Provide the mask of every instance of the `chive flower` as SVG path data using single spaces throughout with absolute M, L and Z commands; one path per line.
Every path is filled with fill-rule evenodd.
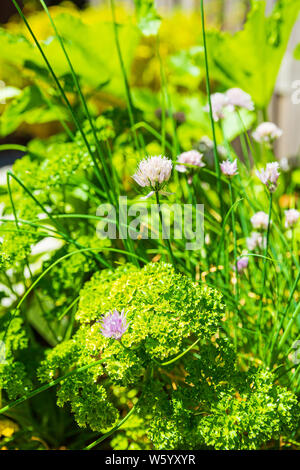
M 237 163 L 237 159 L 236 159 L 232 162 L 229 160 L 227 160 L 221 163 L 220 166 L 221 170 L 223 174 L 229 177 L 231 177 L 237 174 L 238 172 Z
M 204 155 L 196 150 L 191 150 L 186 152 L 181 153 L 178 157 L 177 164 L 174 168 L 179 172 L 184 173 L 188 173 L 189 175 L 188 182 L 190 185 L 192 181 L 193 173 L 196 168 L 192 168 L 195 167 L 203 167 L 206 165 L 205 164 L 202 160 Z
M 219 120 L 224 118 L 225 117 L 224 112 L 225 109 L 228 105 L 228 99 L 226 95 L 222 93 L 215 93 L 211 95 L 211 104 L 213 117 L 214 121 L 218 122 Z M 204 109 L 205 111 L 209 112 L 209 104 L 207 104 Z
M 277 181 L 280 174 L 278 170 L 280 166 L 278 162 L 274 162 L 270 163 L 267 163 L 266 167 L 267 168 L 256 171 L 256 174 L 262 183 L 266 185 L 270 192 L 274 192 L 277 188 Z
M 239 273 L 241 272 L 248 267 L 249 259 L 248 257 L 243 257 L 237 260 L 237 270 Z M 236 267 L 233 268 L 236 269 Z
M 254 229 L 267 230 L 269 221 L 269 215 L 262 211 L 259 211 L 252 216 L 250 220 Z
M 228 90 L 227 90 L 226 94 L 225 94 L 228 100 L 228 107 L 234 110 L 237 108 L 243 108 L 253 112 L 254 108 L 254 104 L 250 95 L 239 88 L 232 88 Z
M 144 159 L 140 162 L 137 170 L 133 177 L 137 184 L 142 187 L 149 187 L 153 190 L 145 197 L 151 196 L 155 192 L 159 192 L 165 185 L 169 179 L 171 175 L 173 165 L 171 160 L 164 156 L 158 155 L 160 156 L 151 156 Z
M 270 144 L 271 143 L 282 135 L 283 131 L 275 124 L 271 122 L 262 122 L 256 129 L 252 134 L 253 137 L 257 142 Z
M 265 247 L 265 241 L 266 241 L 261 233 L 255 231 L 250 234 L 250 237 L 247 237 L 246 241 L 248 249 L 251 251 L 252 251 L 257 248 L 257 247 L 261 249 Z
M 294 227 L 297 223 L 300 216 L 300 212 L 298 210 L 294 209 L 290 209 L 285 211 L 285 227 L 288 228 Z
M 120 340 L 123 335 L 127 330 L 129 326 L 129 323 L 127 323 L 126 315 L 123 308 L 120 314 L 116 309 L 112 312 L 109 312 L 102 320 L 102 326 L 101 331 L 102 335 L 108 338 L 112 337 L 117 340 Z
M 254 110 L 254 104 L 250 95 L 239 88 L 232 88 L 223 93 L 215 93 L 211 95 L 211 104 L 212 108 L 213 118 L 216 122 L 225 117 L 224 113 L 225 109 L 232 112 L 238 108 L 243 108 L 252 111 Z M 209 112 L 209 104 L 207 104 L 204 109 L 205 111 Z

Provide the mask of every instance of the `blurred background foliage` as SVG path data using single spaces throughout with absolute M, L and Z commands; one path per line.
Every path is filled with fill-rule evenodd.
M 188 148 L 205 134 L 211 136 L 208 115 L 203 110 L 206 100 L 200 8 L 189 11 L 173 9 L 164 15 L 164 21 L 160 23 L 160 12 L 142 12 L 136 0 L 135 9 L 119 1 L 116 13 L 118 23 L 122 54 L 131 87 L 134 105 L 141 113 L 143 120 L 159 126 L 160 112 L 162 104 L 162 67 L 164 73 L 171 105 L 183 148 Z M 246 22 L 250 2 L 238 1 L 231 19 L 230 31 L 222 31 L 224 20 L 219 0 L 207 2 L 208 42 L 212 83 L 212 91 L 222 91 L 231 87 L 239 87 L 251 94 L 257 108 L 266 116 L 278 72 L 299 8 L 299 0 L 280 0 L 271 16 L 265 18 L 265 1 L 256 1 Z M 1 47 L 0 56 L 1 79 L 6 85 L 0 91 L 4 103 L 1 106 L 0 134 L 2 138 L 14 133 L 16 140 L 22 143 L 34 136 L 45 137 L 57 133 L 61 128 L 59 121 L 68 117 L 45 65 L 25 26 L 17 15 L 12 15 L 0 32 Z M 126 106 L 124 86 L 115 48 L 111 12 L 107 1 L 102 5 L 80 9 L 71 2 L 62 2 L 49 10 L 62 36 L 92 112 L 98 114 L 109 108 Z M 27 1 L 24 7 L 24 12 L 50 63 L 68 94 L 75 109 L 78 105 L 76 95 L 67 63 L 57 41 L 45 12 L 38 9 L 39 1 Z M 239 124 L 231 118 L 224 126 L 228 137 L 231 141 L 241 130 Z M 248 128 L 255 119 L 253 113 L 243 113 L 244 122 Z
M 28 154 L 14 164 L 14 171 L 40 202 L 58 214 L 84 214 L 93 216 L 100 201 L 107 196 L 97 188 L 90 159 L 80 135 L 72 124 L 70 116 L 36 46 L 19 16 L 13 12 L 0 30 L 0 65 L 2 85 L 0 89 L 0 142 L 28 144 Z M 133 102 L 136 125 L 149 127 L 142 133 L 147 153 L 162 153 L 161 134 L 166 130 L 165 153 L 175 155 L 196 146 L 204 136 L 212 137 L 208 113 L 203 110 L 207 100 L 199 1 L 191 11 L 155 9 L 152 4 L 135 0 L 135 6 L 119 2 L 116 11 L 121 50 Z M 236 7 L 225 21 L 223 7 L 227 2 L 212 0 L 207 3 L 207 35 L 212 92 L 222 92 L 232 87 L 239 87 L 251 94 L 256 106 L 256 112 L 242 111 L 242 123 L 248 129 L 267 118 L 277 76 L 300 6 L 300 0 L 278 0 L 272 14 L 266 17 L 264 0 L 234 1 Z M 107 2 L 97 7 L 62 2 L 51 7 L 50 12 L 63 39 L 96 125 L 98 141 L 109 149 L 109 143 L 113 143 L 112 167 L 118 169 L 114 177 L 131 196 L 136 195 L 130 178 L 140 157 L 130 138 L 130 125 L 126 108 L 126 92 L 117 54 L 111 12 Z M 11 333 L 19 362 L 30 366 L 29 375 L 35 380 L 36 369 L 46 347 L 53 346 L 72 335 L 74 321 L 66 318 L 66 303 L 78 296 L 81 287 L 92 272 L 98 269 L 97 260 L 87 259 L 81 254 L 56 267 L 24 305 L 26 322 L 34 332 L 29 351 L 24 339 L 25 330 L 18 316 Z M 0 438 L 9 449 L 15 445 L 24 448 L 58 448 L 71 442 L 74 448 L 81 448 L 84 442 L 93 438 L 94 433 L 75 428 L 68 411 L 55 407 L 55 390 L 49 390 L 46 396 L 38 396 L 0 422 Z M 1 292 L 3 311 L 8 315 L 15 300 L 7 304 L 9 287 L 17 299 L 41 271 L 47 269 L 51 262 L 73 249 L 68 240 L 50 246 L 44 232 L 34 230 L 22 236 L 10 231 L 8 226 L 1 252 L 9 258 L 0 261 L 13 266 L 5 282 L 13 284 Z M 90 126 L 87 122 L 66 61 L 46 15 L 37 1 L 24 1 L 22 10 L 66 93 L 94 153 L 95 149 Z M 207 241 L 208 249 L 200 253 L 201 280 L 215 283 L 224 293 L 229 308 L 228 319 L 231 326 L 235 305 L 229 282 L 222 284 L 222 273 L 218 272 L 219 258 L 218 250 L 221 218 L 214 208 L 217 204 L 214 179 L 208 174 L 213 165 L 211 146 L 205 153 L 208 170 L 202 189 L 204 201 L 211 209 L 206 222 L 211 238 Z M 256 275 L 246 280 L 242 307 L 250 334 L 243 329 L 237 333 L 244 353 L 238 358 L 245 370 L 250 362 L 260 366 L 262 360 L 253 355 L 251 332 L 257 312 Z M 283 181 L 278 191 L 281 207 L 292 207 L 299 194 L 300 169 L 282 174 Z M 94 224 L 68 219 L 63 226 L 81 246 L 95 247 L 100 243 L 94 236 Z M 279 267 L 282 271 L 280 309 L 287 305 L 293 277 L 289 274 L 291 259 L 285 240 L 278 250 Z M 40 216 L 40 208 L 14 180 L 12 188 L 19 218 L 25 220 Z M 132 420 L 127 431 L 113 438 L 112 445 L 116 449 L 134 445 L 136 440 L 141 441 L 143 448 L 148 446 L 139 422 Z M 231 141 L 245 132 L 234 112 L 224 119 L 224 140 L 220 127 L 216 126 L 218 144 Z M 4 383 L 17 396 L 33 384 L 23 380 L 23 368 L 17 371 L 10 369 Z M 254 206 L 266 204 L 263 188 L 248 181 L 246 187 L 253 196 Z M 272 325 L 274 287 L 277 269 L 270 276 L 270 297 L 266 306 L 266 318 Z M 104 260 L 121 263 L 126 260 L 120 255 L 109 255 L 109 246 L 104 246 Z M 63 134 L 63 122 L 75 133 L 73 143 Z M 23 279 L 28 255 L 34 272 Z M 124 390 L 119 393 L 121 406 L 136 397 L 125 396 Z M 244 240 L 249 227 L 239 226 L 240 240 Z M 45 240 L 46 244 L 31 254 L 31 246 Z M 1 185 L 3 200 L 10 207 L 9 195 Z M 146 250 L 150 256 L 158 253 L 149 241 Z M 290 437 L 286 445 L 283 435 L 279 446 L 295 445 Z M 166 124 L 162 122 L 162 106 L 167 108 Z M 290 338 L 297 338 L 300 319 Z M 177 179 L 170 183 L 170 190 L 176 192 Z M 246 218 L 250 209 L 247 205 L 240 213 Z M 196 266 L 192 256 L 187 257 L 186 262 Z M 144 255 L 146 247 L 139 245 L 139 253 Z M 298 229 L 291 246 L 300 238 Z M 179 244 L 178 257 L 184 253 Z M 299 378 L 293 388 L 299 390 Z M 294 304 L 300 300 L 296 291 Z M 269 155 L 257 154 L 261 160 Z M 284 376 L 281 383 L 290 384 Z M 294 58 L 299 58 L 299 46 Z M 244 250 L 241 241 L 238 250 Z

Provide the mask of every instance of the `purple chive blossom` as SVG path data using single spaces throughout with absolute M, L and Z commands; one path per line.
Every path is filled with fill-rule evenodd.
M 244 257 L 240 258 L 237 262 L 237 268 L 238 272 L 240 272 L 247 268 L 248 266 L 249 258 L 247 257 Z M 235 266 L 234 269 L 236 269 Z
M 262 122 L 256 129 L 253 133 L 253 137 L 257 142 L 270 144 L 271 143 L 282 135 L 283 131 L 275 124 L 271 122 Z
M 224 111 L 225 109 L 228 105 L 228 99 L 226 95 L 222 93 L 215 93 L 211 95 L 211 102 L 213 117 L 214 121 L 219 121 L 219 120 L 224 118 Z M 205 111 L 209 112 L 209 104 L 207 104 L 204 109 Z
M 268 226 L 269 218 L 268 214 L 262 211 L 258 211 L 260 212 L 255 213 L 250 220 L 254 229 L 258 229 L 267 230 Z
M 120 313 L 116 310 L 107 314 L 102 320 L 102 325 L 101 332 L 103 336 L 109 338 L 111 337 L 119 341 L 123 335 L 127 330 L 129 326 L 129 323 L 127 323 L 126 315 L 123 309 Z
M 140 162 L 137 170 L 133 177 L 137 184 L 142 187 L 149 187 L 153 190 L 145 197 L 151 196 L 156 191 L 160 191 L 168 181 L 171 175 L 173 165 L 171 160 L 164 156 L 158 155 L 160 156 L 151 156 L 144 159 Z
M 214 121 L 218 121 L 226 116 L 224 113 L 225 109 L 232 112 L 237 108 L 244 108 L 251 111 L 254 110 L 254 105 L 251 97 L 249 94 L 238 88 L 233 88 L 224 93 L 215 93 L 211 95 L 211 102 L 213 117 Z M 209 104 L 205 106 L 204 110 L 209 112 Z
M 142 187 L 150 187 L 154 188 L 158 185 L 161 185 L 169 180 L 171 174 L 172 168 L 172 161 L 164 156 L 153 156 L 142 160 L 136 172 L 133 176 L 134 180 Z
M 237 174 L 238 172 L 237 163 L 237 159 L 236 159 L 232 162 L 229 160 L 227 160 L 221 163 L 220 166 L 221 170 L 223 174 L 229 177 L 231 177 Z
M 246 241 L 248 249 L 251 251 L 252 251 L 257 248 L 257 247 L 261 249 L 264 247 L 265 247 L 266 241 L 261 233 L 257 232 L 252 232 L 250 236 L 251 237 L 247 237 Z
M 250 95 L 239 88 L 232 88 L 228 90 L 227 89 L 226 96 L 228 100 L 229 107 L 233 107 L 233 109 L 238 108 L 244 108 L 250 111 L 254 111 L 254 104 Z
M 296 225 L 300 216 L 300 212 L 298 210 L 294 209 L 290 209 L 285 211 L 285 226 L 286 228 L 290 228 Z
M 274 162 L 270 163 L 267 163 L 266 168 L 259 171 L 256 171 L 256 174 L 262 183 L 266 185 L 270 192 L 274 192 L 277 188 L 277 181 L 280 174 L 278 170 L 280 166 L 278 162 Z
M 181 153 L 178 157 L 177 163 L 178 163 L 175 167 L 175 168 L 178 172 L 185 173 L 189 173 L 190 175 L 188 179 L 188 180 L 189 185 L 192 181 L 192 177 L 191 173 L 196 169 L 192 167 L 203 167 L 206 165 L 205 164 L 202 160 L 204 155 L 196 150 L 191 150 L 186 152 Z M 184 165 L 186 164 L 187 166 Z
M 202 160 L 204 155 L 196 150 L 190 150 L 179 155 L 178 159 L 178 163 L 181 165 L 176 165 L 175 169 L 180 172 L 184 172 L 188 171 L 188 169 L 184 164 L 201 167 L 205 167 L 205 163 Z

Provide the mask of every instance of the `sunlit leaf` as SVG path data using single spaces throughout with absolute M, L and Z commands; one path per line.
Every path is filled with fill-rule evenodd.
M 134 0 L 138 22 L 138 26 L 142 33 L 146 36 L 156 35 L 160 27 L 161 22 L 161 18 L 156 11 L 155 4 L 154 0 Z
M 208 43 L 210 63 L 212 75 L 219 80 L 228 88 L 237 86 L 250 93 L 257 106 L 264 107 L 268 104 L 273 91 L 280 66 L 292 29 L 300 10 L 300 0 L 278 0 L 270 16 L 265 16 L 266 1 L 262 0 L 252 0 L 252 8 L 243 29 L 233 35 L 228 32 L 212 31 L 208 32 Z
M 66 113 L 63 109 L 56 106 L 49 108 L 49 106 L 38 87 L 33 85 L 25 88 L 20 94 L 7 105 L 0 119 L 0 135 L 5 136 L 15 131 L 23 121 L 29 124 L 52 122 L 57 120 L 59 116 L 66 117 Z
M 101 22 L 87 26 L 78 18 L 69 14 L 60 14 L 55 19 L 56 26 L 64 41 L 65 46 L 75 71 L 84 84 L 96 89 L 100 88 L 117 96 L 124 97 L 124 90 L 123 79 L 117 54 L 113 29 L 113 24 L 108 22 Z M 0 37 L 1 45 L 0 58 L 8 62 L 34 71 L 41 79 L 49 81 L 50 77 L 44 61 L 36 47 L 21 35 L 11 33 L 0 28 Z M 70 69 L 57 39 L 53 36 L 49 36 L 41 45 L 52 67 L 59 78 L 70 74 Z M 139 32 L 133 25 L 119 25 L 119 37 L 122 49 L 122 55 L 125 69 L 128 73 L 139 39 Z

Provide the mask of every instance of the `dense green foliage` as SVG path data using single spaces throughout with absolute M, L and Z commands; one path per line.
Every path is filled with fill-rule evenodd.
M 300 397 L 300 370 L 296 352 L 300 323 L 298 282 L 300 277 L 299 246 L 300 236 L 299 225 L 288 225 L 283 210 L 297 208 L 300 182 L 297 156 L 281 171 L 273 193 L 256 177 L 255 170 L 275 160 L 273 139 L 266 144 L 254 140 L 253 131 L 267 116 L 267 108 L 286 46 L 300 7 L 299 0 L 278 0 L 270 16 L 265 16 L 265 1 L 254 0 L 243 29 L 235 34 L 208 28 L 205 45 L 201 34 L 201 14 L 194 19 L 200 34 L 174 51 L 162 31 L 164 23 L 152 0 L 135 0 L 134 16 L 119 22 L 122 11 L 114 8 L 100 21 L 95 12 L 48 11 L 43 1 L 38 2 L 45 12 L 38 19 L 52 31 L 35 36 L 35 30 L 16 22 L 0 30 L 0 61 L 6 77 L 13 77 L 4 90 L 10 96 L 0 112 L 0 135 L 27 145 L 0 145 L 0 150 L 22 150 L 23 156 L 14 163 L 0 189 L 0 449 L 84 449 L 227 449 L 299 448 Z M 104 218 L 98 214 L 98 206 L 110 203 L 119 217 L 118 197 L 126 195 L 129 209 L 136 201 L 147 210 L 156 202 L 184 205 L 204 204 L 205 242 L 195 250 L 186 250 L 187 233 L 179 240 L 172 231 L 170 242 L 162 236 L 165 207 L 155 237 L 142 238 L 145 221 L 136 229 L 141 231 L 136 238 L 99 238 L 98 225 Z M 166 191 L 141 199 L 152 187 L 138 188 L 132 177 L 144 156 L 163 154 L 173 162 L 173 174 L 162 185 Z M 253 108 L 227 110 L 215 124 L 205 105 L 211 93 L 238 87 L 252 95 Z M 125 312 L 129 326 L 120 338 L 108 337 L 103 334 L 103 321 L 114 311 Z M 176 170 L 179 154 L 192 148 L 203 152 L 203 166 L 189 165 L 186 174 Z M 269 212 L 271 218 L 265 227 L 254 229 L 251 219 L 256 212 Z M 219 166 L 223 159 L 237 160 L 237 171 L 229 179 Z M 245 269 L 237 270 L 238 260 L 248 257 Z M 249 240 L 254 231 L 259 241 L 250 247 Z M 36 17 L 28 14 L 29 27 Z M 191 34 L 182 28 L 182 36 Z M 122 227 L 116 223 L 118 236 Z
M 157 449 L 203 448 L 212 446 L 217 449 L 254 449 L 270 439 L 291 431 L 299 421 L 299 406 L 293 394 L 273 384 L 273 377 L 269 372 L 251 370 L 246 373 L 238 372 L 235 365 L 235 354 L 227 339 L 214 337 L 225 308 L 218 292 L 205 286 L 198 285 L 174 271 L 170 265 L 158 263 L 147 265 L 141 270 L 129 264 L 115 270 L 96 273 L 86 284 L 80 294 L 80 301 L 76 317 L 81 326 L 74 336 L 49 352 L 39 371 L 41 379 L 53 378 L 57 371 L 63 371 L 71 365 L 79 367 L 101 358 L 105 364 L 64 380 L 58 393 L 59 406 L 69 402 L 79 426 L 89 425 L 93 430 L 101 431 L 116 422 L 118 401 L 114 393 L 114 386 L 125 387 L 125 392 L 136 389 L 141 391 L 137 412 L 147 436 Z M 111 307 L 126 310 L 131 326 L 121 342 L 101 336 L 98 321 Z M 188 358 L 184 357 L 167 366 L 161 362 L 183 351 L 191 338 L 199 338 L 199 352 Z M 182 365 L 186 371 L 185 383 L 178 379 Z M 168 381 L 175 383 L 175 391 L 168 385 Z

